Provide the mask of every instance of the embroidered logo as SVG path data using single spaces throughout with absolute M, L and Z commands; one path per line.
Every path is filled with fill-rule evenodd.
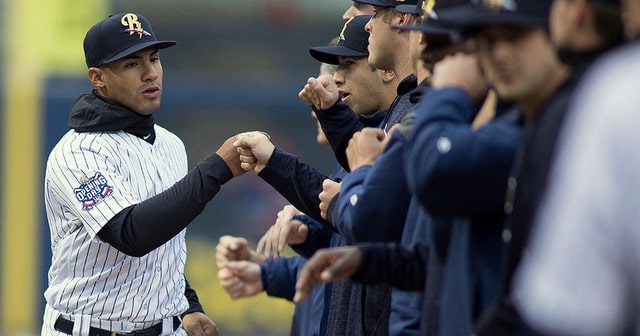
M 128 32 L 130 36 L 136 33 L 140 36 L 138 37 L 141 38 L 144 36 L 151 36 L 151 34 L 143 29 L 142 25 L 138 19 L 137 14 L 129 13 L 124 15 L 121 19 L 121 25 L 129 27 L 122 32 Z
M 103 200 L 113 192 L 113 187 L 108 185 L 106 178 L 98 171 L 94 176 L 90 178 L 83 176 L 81 185 L 73 190 L 77 200 L 83 204 L 83 209 L 87 211 L 91 210 L 94 206 Z
M 339 35 L 340 40 L 344 41 L 345 39 L 344 33 L 347 28 L 348 24 L 355 18 L 353 17 L 352 17 L 348 19 L 343 26 L 343 27 Z
M 424 0 L 421 5 L 421 9 L 424 16 L 429 17 L 433 17 L 431 18 L 437 19 L 437 16 L 433 10 L 435 6 L 436 2 L 436 0 Z

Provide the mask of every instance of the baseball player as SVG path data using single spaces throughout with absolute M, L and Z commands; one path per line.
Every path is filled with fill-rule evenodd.
M 119 13 L 100 21 L 88 31 L 84 40 L 84 50 L 89 79 L 96 89 L 81 96 L 73 103 L 69 118 L 69 130 L 52 150 L 47 162 L 45 177 L 45 206 L 51 234 L 52 263 L 48 273 L 48 287 L 44 294 L 46 301 L 42 335 L 187 335 L 219 335 L 215 324 L 205 315 L 194 292 L 183 277 L 186 258 L 185 228 L 214 196 L 225 182 L 242 173 L 233 143 L 235 137 L 229 138 L 219 149 L 187 172 L 187 158 L 184 145 L 178 137 L 154 122 L 154 114 L 161 104 L 163 72 L 159 50 L 176 45 L 175 41 L 157 40 L 147 19 L 134 13 Z

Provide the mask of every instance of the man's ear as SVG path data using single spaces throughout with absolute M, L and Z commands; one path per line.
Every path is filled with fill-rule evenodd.
M 105 86 L 105 84 L 103 78 L 104 73 L 103 72 L 100 68 L 94 67 L 92 67 L 88 69 L 88 76 L 90 81 L 96 88 L 100 88 Z
M 388 83 L 393 81 L 396 77 L 396 75 L 395 71 L 391 70 L 382 70 L 382 78 L 384 83 Z
M 402 13 L 399 18 L 398 26 L 406 26 L 413 25 L 415 20 L 415 17 L 411 14 Z

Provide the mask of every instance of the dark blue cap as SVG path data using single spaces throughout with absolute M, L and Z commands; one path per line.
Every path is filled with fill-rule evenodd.
M 419 0 L 357 0 L 357 2 L 383 7 L 392 7 L 399 11 L 403 13 L 415 14 L 415 6 Z
M 461 30 L 466 31 L 489 25 L 505 25 L 531 27 L 546 27 L 548 23 L 550 7 L 553 0 L 472 0 L 467 4 L 443 10 L 438 13 L 440 20 L 448 25 L 454 26 Z
M 418 15 L 422 15 L 428 7 L 433 5 L 436 1 L 434 0 L 419 0 L 414 4 L 404 4 L 398 5 L 394 8 L 399 12 L 404 13 Z
M 420 0 L 417 5 L 420 9 L 421 15 L 423 15 L 424 19 L 421 23 L 411 26 L 398 27 L 398 28 L 408 30 L 416 30 L 433 35 L 448 35 L 453 40 L 457 40 L 459 37 L 456 27 L 446 25 L 446 24 L 440 21 L 439 12 L 446 9 L 468 4 L 469 0 Z
M 368 41 L 369 33 L 365 30 L 365 26 L 369 21 L 372 15 L 363 15 L 359 16 L 355 16 L 346 21 L 339 36 L 339 42 L 334 46 L 311 47 L 309 51 L 312 57 L 321 62 L 331 64 L 339 64 L 339 57 L 366 57 L 369 55 L 368 48 Z
M 130 13 L 121 13 L 110 16 L 99 22 L 89 29 L 86 35 L 83 43 L 86 63 L 88 67 L 98 67 L 125 57 L 146 48 L 153 47 L 160 49 L 171 47 L 177 43 L 174 41 L 161 41 L 157 39 L 148 20 L 141 15 Z

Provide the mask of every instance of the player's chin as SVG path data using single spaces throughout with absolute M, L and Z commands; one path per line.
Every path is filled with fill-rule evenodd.
M 157 100 L 148 101 L 143 104 L 140 104 L 137 109 L 134 110 L 139 114 L 144 115 L 149 115 L 155 113 L 160 107 L 160 99 L 155 99 Z

